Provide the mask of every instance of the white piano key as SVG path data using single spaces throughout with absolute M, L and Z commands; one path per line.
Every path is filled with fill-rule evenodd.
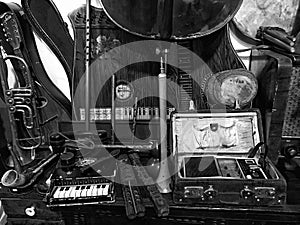
M 97 185 L 97 196 L 102 196 L 103 192 L 102 185 Z
M 120 120 L 121 116 L 120 115 L 121 112 L 119 107 L 116 107 L 115 110 L 115 118 L 116 120 Z
M 64 189 L 66 187 L 57 187 L 53 195 L 53 198 L 59 198 L 59 197 L 61 193 Z
M 140 107 L 138 107 L 137 118 L 139 121 L 141 119 L 142 115 L 142 108 Z
M 87 197 L 91 197 L 92 195 L 92 185 L 89 185 L 86 187 L 87 191 Z
M 153 108 L 150 107 L 149 110 L 149 119 L 152 119 L 153 117 L 153 110 L 154 112 Z
M 102 108 L 101 107 L 98 111 L 98 118 L 99 120 L 103 120 L 104 118 L 104 109 Z
M 76 186 L 75 189 L 75 198 L 77 198 L 81 196 L 81 186 Z
M 154 118 L 157 119 L 159 118 L 159 108 L 155 107 L 157 108 L 154 108 Z
M 111 118 L 111 109 L 107 108 L 106 107 L 104 111 L 105 113 L 104 120 L 110 120 Z
M 58 198 L 64 198 L 64 194 L 65 194 L 66 187 L 64 185 L 63 189 L 59 192 Z
M 97 197 L 98 193 L 97 185 L 92 185 L 92 189 L 91 196 L 95 197 L 96 195 Z
M 71 186 L 67 186 L 65 189 L 64 194 L 64 198 L 68 198 L 70 194 L 71 188 Z
M 110 184 L 104 184 L 106 185 L 102 185 L 104 186 L 103 193 L 102 192 L 103 196 L 107 196 L 108 195 L 109 185 Z
M 124 120 L 125 110 L 124 106 L 123 108 L 122 106 L 120 109 L 120 120 Z
M 75 198 L 75 192 L 76 186 L 71 186 L 71 189 L 69 195 L 70 198 Z
M 80 197 L 87 197 L 87 191 L 86 186 L 82 186 L 81 191 L 82 189 Z
M 95 120 L 95 108 L 91 108 L 90 111 L 90 120 L 93 121 Z
M 129 108 L 127 107 L 125 107 L 124 116 L 124 120 L 128 120 L 129 118 Z
M 101 120 L 101 108 L 96 108 L 95 111 L 95 120 Z
M 56 187 L 54 191 L 53 192 L 53 198 L 58 198 L 58 194 L 60 190 L 61 187 Z
M 149 107 L 146 107 L 145 110 L 145 119 L 150 119 Z

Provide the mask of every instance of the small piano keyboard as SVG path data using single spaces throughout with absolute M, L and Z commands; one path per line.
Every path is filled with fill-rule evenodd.
M 108 153 L 103 152 L 103 149 L 99 148 L 87 149 L 81 148 L 67 147 L 63 153 L 62 153 L 50 180 L 50 186 L 45 199 L 48 207 L 53 207 L 96 204 L 105 203 L 111 203 L 115 201 L 115 188 L 116 164 L 114 158 Z
M 90 204 L 109 203 L 114 202 L 115 199 L 114 194 L 114 183 L 111 181 L 103 177 L 88 177 L 86 178 L 81 177 L 73 179 L 54 179 L 53 184 L 52 191 L 48 193 L 47 198 L 47 205 L 50 207 L 63 206 L 86 205 Z
M 155 107 L 138 107 L 137 112 L 137 120 L 144 120 L 159 119 L 159 108 Z M 90 118 L 92 121 L 107 120 L 111 120 L 111 108 L 91 108 L 90 111 Z M 134 108 L 132 107 L 116 107 L 115 112 L 115 119 L 118 120 L 132 120 L 133 118 L 133 112 Z M 80 111 L 80 119 L 81 121 L 85 120 L 85 109 L 81 108 Z M 170 119 L 170 116 L 173 111 L 175 111 L 175 108 L 167 108 L 167 118 Z

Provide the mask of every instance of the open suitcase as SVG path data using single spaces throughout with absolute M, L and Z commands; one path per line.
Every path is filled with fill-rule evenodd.
M 227 204 L 259 206 L 266 205 L 279 205 L 284 203 L 286 198 L 286 181 L 269 159 L 266 156 L 266 148 L 263 143 L 263 136 L 260 112 L 255 109 L 244 111 L 210 112 L 199 112 L 195 113 L 189 112 L 172 114 L 172 144 L 175 169 L 173 199 L 176 204 Z

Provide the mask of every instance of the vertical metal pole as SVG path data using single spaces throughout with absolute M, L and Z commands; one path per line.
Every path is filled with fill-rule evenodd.
M 90 0 L 86 0 L 86 41 L 85 68 L 86 75 L 85 80 L 86 84 L 85 82 L 85 128 L 88 133 L 90 130 L 90 67 L 90 21 Z
M 111 91 L 112 97 L 111 102 L 112 100 L 111 107 L 111 121 L 112 127 L 111 136 L 112 144 L 116 143 L 115 142 L 115 74 L 113 74 L 112 77 L 112 86 Z
M 161 156 L 160 169 L 157 180 L 158 188 L 161 193 L 169 193 L 171 192 L 170 185 L 170 174 L 168 166 L 167 147 L 167 76 L 165 72 L 166 63 L 164 66 L 163 59 L 162 57 L 161 59 L 161 72 L 158 77 L 159 81 L 159 96 L 160 118 L 160 134 Z

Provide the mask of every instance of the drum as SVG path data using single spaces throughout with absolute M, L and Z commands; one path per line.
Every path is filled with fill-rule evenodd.
M 145 0 L 125 0 L 121 1 L 117 0 L 101 0 L 104 9 L 107 14 L 118 26 L 127 31 L 140 36 L 161 39 L 190 39 L 207 35 L 221 28 L 230 21 L 238 10 L 243 0 L 208 0 L 204 1 L 200 0 Z

